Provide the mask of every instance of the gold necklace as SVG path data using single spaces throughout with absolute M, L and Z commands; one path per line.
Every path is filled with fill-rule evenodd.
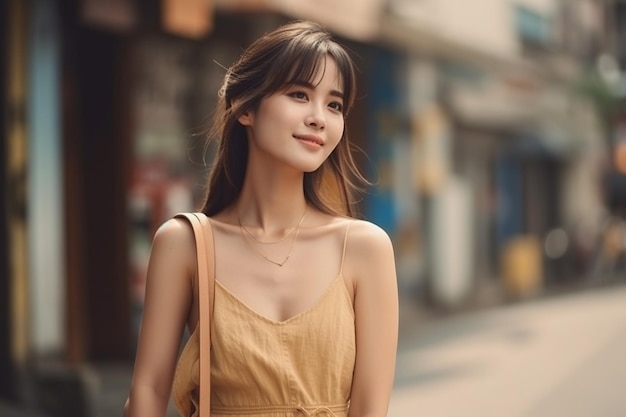
M 306 212 L 306 206 L 305 210 L 298 223 L 289 233 L 282 238 L 276 241 L 270 242 L 263 242 L 258 239 L 248 230 L 242 225 L 238 209 L 237 214 L 238 222 L 240 229 L 242 235 L 244 239 L 253 250 L 267 261 L 277 266 L 281 267 L 287 262 L 290 257 L 292 253 L 299 233 L 300 227 L 304 219 Z M 293 238 L 289 252 L 285 258 L 281 262 L 275 261 L 266 256 L 266 255 L 254 246 L 247 236 L 251 236 L 255 240 L 260 243 L 266 244 L 270 244 L 277 243 L 284 240 L 287 236 L 291 235 L 295 230 L 295 234 Z
M 242 224 L 239 216 L 239 212 L 237 210 L 237 214 L 240 228 L 248 235 L 257 242 L 261 244 L 275 244 L 279 243 L 283 241 L 288 237 L 299 227 L 303 220 L 306 213 L 306 207 L 297 225 L 291 228 L 289 232 L 279 239 L 274 241 L 263 241 L 258 238 L 251 232 L 245 227 Z

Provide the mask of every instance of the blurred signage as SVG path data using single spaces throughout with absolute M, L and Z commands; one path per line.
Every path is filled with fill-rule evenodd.
M 82 21 L 88 25 L 101 27 L 120 32 L 131 30 L 135 25 L 137 20 L 137 14 L 134 0 L 82 0 L 80 12 Z
M 246 11 L 264 11 L 272 8 L 273 0 L 214 0 L 217 7 L 221 9 L 227 10 Z
M 529 87 L 523 87 L 496 79 L 490 79 L 478 84 L 473 84 L 451 80 L 448 84 L 448 90 L 450 106 L 456 116 L 465 123 L 488 127 L 524 127 L 537 120 L 538 110 L 539 94 Z
M 224 10 L 235 11 L 272 11 L 285 14 L 294 18 L 311 20 L 318 22 L 334 32 L 350 38 L 361 40 L 373 39 L 378 35 L 380 18 L 386 1 L 382 0 L 344 0 L 340 1 L 332 0 L 214 0 L 217 7 Z
M 205 36 L 212 29 L 213 11 L 213 0 L 163 0 L 162 5 L 162 9 L 163 23 L 165 30 L 171 33 L 185 37 L 195 39 Z
M 439 191 L 448 179 L 450 171 L 450 139 L 450 122 L 448 116 L 440 106 L 433 103 L 414 115 L 412 120 L 413 156 L 415 167 L 413 174 L 414 183 L 423 195 L 431 195 Z

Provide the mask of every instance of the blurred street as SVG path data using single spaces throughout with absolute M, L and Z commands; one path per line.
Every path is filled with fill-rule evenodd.
M 614 417 L 626 415 L 626 354 L 626 287 L 612 287 L 491 309 L 461 316 L 427 321 L 402 334 L 398 358 L 395 388 L 388 417 L 492 417 Z

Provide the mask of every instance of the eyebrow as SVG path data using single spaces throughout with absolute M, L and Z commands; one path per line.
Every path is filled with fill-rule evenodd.
M 313 90 L 316 86 L 311 83 L 311 82 L 299 80 L 296 80 L 292 82 L 287 85 L 294 86 L 299 86 L 307 88 Z M 329 94 L 336 97 L 343 99 L 345 98 L 343 92 L 336 90 L 331 90 Z

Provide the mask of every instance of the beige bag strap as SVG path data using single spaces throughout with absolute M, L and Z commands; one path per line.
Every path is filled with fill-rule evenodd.
M 184 216 L 191 223 L 196 241 L 198 290 L 199 304 L 199 334 L 200 358 L 199 411 L 199 417 L 209 417 L 211 393 L 210 388 L 210 352 L 211 342 L 210 325 L 213 317 L 215 284 L 214 267 L 214 245 L 210 223 L 208 219 L 204 213 L 181 213 L 176 216 Z

